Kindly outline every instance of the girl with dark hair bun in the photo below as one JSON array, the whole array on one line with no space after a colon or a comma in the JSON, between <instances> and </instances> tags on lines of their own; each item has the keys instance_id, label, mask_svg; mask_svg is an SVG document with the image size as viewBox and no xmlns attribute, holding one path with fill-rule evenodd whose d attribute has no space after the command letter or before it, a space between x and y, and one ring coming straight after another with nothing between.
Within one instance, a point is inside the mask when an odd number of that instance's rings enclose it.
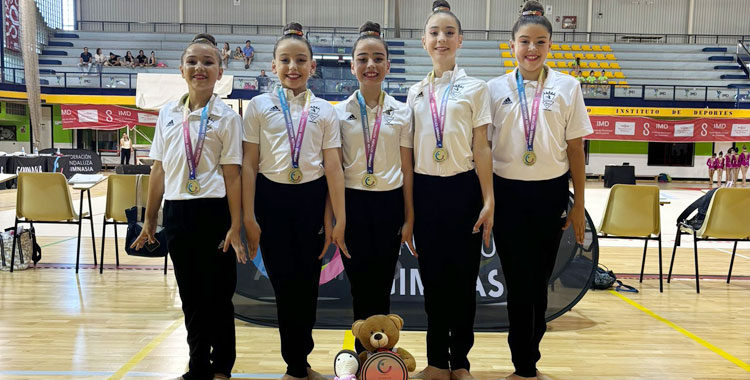
<instances>
[{"instance_id":1,"label":"girl with dark hair bun","mask_svg":"<svg viewBox=\"0 0 750 380\"><path fill-rule=\"evenodd\" d=\"M200 42L196 39L185 49L180 65L180 70L189 90L178 101L170 102L161 109L155 129L154 139L149 155L154 161L151 171L143 230L131 247L139 249L157 243L155 236L158 212L163 196L165 200L163 214L166 242L173 265L184 315L190 359L188 372L174 380L223 380L229 378L236 358L233 298L237 277L236 261L245 262L247 258L241 239L241 190L240 167L242 160L242 122L240 117L213 92L215 84L224 74L214 44Z\"/></svg>"},{"instance_id":2,"label":"girl with dark hair bun","mask_svg":"<svg viewBox=\"0 0 750 380\"><path fill-rule=\"evenodd\" d=\"M468 354L474 343L473 327L476 305L476 286L483 240L489 245L494 213L494 203L490 149L487 138L487 127L491 121L488 87L485 82L469 76L456 65L456 56L462 42L462 30L459 21L446 1L435 1L426 22L422 43L432 60L433 70L420 82L410 88L407 100L414 113L414 196L415 218L414 233L418 256L421 279L424 287L425 307L428 322L427 335L427 351L428 365L416 378L447 380L451 378L461 380L472 379Z\"/></svg>"},{"instance_id":3,"label":"girl with dark hair bun","mask_svg":"<svg viewBox=\"0 0 750 380\"><path fill-rule=\"evenodd\" d=\"M412 197L413 181L413 135L411 109L382 90L382 84L390 68L387 45L380 35L380 24L369 21L360 27L360 36L353 45L351 71L359 80L359 90L335 106L340 120L343 151L343 161L346 191L346 212L347 216L346 243L352 254L350 259L344 259L343 263L351 286L354 320L365 319L373 314L390 314L390 294L401 245L405 241L413 250L412 237L414 214ZM358 352L365 350L358 341L354 344Z\"/></svg>"},{"instance_id":4,"label":"girl with dark hair bun","mask_svg":"<svg viewBox=\"0 0 750 380\"><path fill-rule=\"evenodd\" d=\"M283 379L302 379L323 380L324 376L312 370L307 360L314 347L312 332L315 322L319 283L323 256L331 242L337 245L345 257L349 257L344 241L346 217L344 210L344 180L340 157L340 125L333 106L325 100L317 97L307 88L307 80L316 70L310 46L299 23L291 23L284 28L284 33L275 45L272 66L273 73L278 75L280 87L251 99L244 116L243 201L244 222L250 253L255 254L259 246L275 296L282 356L288 367ZM332 225L333 218L326 208L327 196L337 223Z\"/></svg>"},{"instance_id":5,"label":"girl with dark hair bun","mask_svg":"<svg viewBox=\"0 0 750 380\"><path fill-rule=\"evenodd\" d=\"M585 165L582 137L593 132L584 102L581 87L576 79L550 69L544 62L550 49L552 33L551 24L544 15L544 7L536 1L527 1L520 16L514 25L511 47L519 64L513 72L489 81L493 118L491 132L495 195L502 206L496 208L494 238L505 279L509 325L508 341L515 370L507 379L551 379L538 371L536 365L541 357L539 345L546 330L547 288L554 267L563 229L573 226L577 243L583 243L585 221L584 198ZM567 212L570 177L574 187L574 206Z\"/></svg>"},{"instance_id":6,"label":"girl with dark hair bun","mask_svg":"<svg viewBox=\"0 0 750 380\"><path fill-rule=\"evenodd\" d=\"M742 150L739 156L739 161L740 167L742 174L743 179L742 181L742 185L744 188L746 183L747 177L748 167L750 167L750 153L748 153L747 146L743 145Z\"/></svg>"}]
</instances>

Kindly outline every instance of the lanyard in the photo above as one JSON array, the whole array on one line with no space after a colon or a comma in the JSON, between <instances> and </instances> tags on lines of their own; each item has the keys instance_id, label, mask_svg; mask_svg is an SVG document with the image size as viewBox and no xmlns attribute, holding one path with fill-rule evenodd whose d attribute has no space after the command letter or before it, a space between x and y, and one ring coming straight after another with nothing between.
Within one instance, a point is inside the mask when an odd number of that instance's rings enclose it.
<instances>
[{"instance_id":1,"label":"lanyard","mask_svg":"<svg viewBox=\"0 0 750 380\"><path fill-rule=\"evenodd\" d=\"M440 107L440 112L438 115L434 82L434 69L428 76L429 82L429 86L428 90L429 94L430 107L436 140L436 144L437 148L443 148L443 135L444 131L447 105L448 99L453 87L456 77L457 67L454 67L451 77L450 83L443 95Z\"/></svg>"},{"instance_id":2,"label":"lanyard","mask_svg":"<svg viewBox=\"0 0 750 380\"><path fill-rule=\"evenodd\" d=\"M192 144L190 137L189 121L188 120L190 111L189 110L189 97L187 97L183 109L183 137L189 169L189 180L196 180L196 174L197 166L200 160L205 139L208 119L208 109L210 104L210 100L203 108L201 115L199 132L196 144L195 151L193 151Z\"/></svg>"},{"instance_id":3,"label":"lanyard","mask_svg":"<svg viewBox=\"0 0 750 380\"><path fill-rule=\"evenodd\" d=\"M378 140L384 106L384 92L380 91L378 106L376 112L376 116L373 127L372 134L370 134L366 103L360 91L357 91L357 97L360 109L361 116L361 120L363 131L365 147L367 168L367 173L372 174L374 170L374 160L375 152Z\"/></svg>"},{"instance_id":4,"label":"lanyard","mask_svg":"<svg viewBox=\"0 0 750 380\"><path fill-rule=\"evenodd\" d=\"M542 94L545 71L543 68L539 74L537 85L531 111L531 115L529 115L528 105L522 76L519 69L517 72L517 89L519 96L524 126L525 135L527 150L529 152L533 152L533 144L537 125L539 106Z\"/></svg>"},{"instance_id":5,"label":"lanyard","mask_svg":"<svg viewBox=\"0 0 750 380\"><path fill-rule=\"evenodd\" d=\"M293 168L298 168L299 164L299 157L301 149L301 146L305 131L310 107L311 101L311 91L306 90L304 107L300 115L300 119L296 137L294 132L291 112L283 88L279 86L277 92L283 112L289 141L290 143L292 164Z\"/></svg>"}]
</instances>

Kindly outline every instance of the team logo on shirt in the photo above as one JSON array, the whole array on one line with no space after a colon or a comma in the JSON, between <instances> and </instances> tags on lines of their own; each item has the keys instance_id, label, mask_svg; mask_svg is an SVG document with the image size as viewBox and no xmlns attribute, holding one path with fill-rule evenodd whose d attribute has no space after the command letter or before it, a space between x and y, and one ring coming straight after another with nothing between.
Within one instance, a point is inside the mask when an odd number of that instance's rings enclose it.
<instances>
[{"instance_id":1,"label":"team logo on shirt","mask_svg":"<svg viewBox=\"0 0 750 380\"><path fill-rule=\"evenodd\" d=\"M511 99L509 98L511 97L506 97L504 101L503 100L502 105L512 105L513 103Z\"/></svg>"},{"instance_id":2,"label":"team logo on shirt","mask_svg":"<svg viewBox=\"0 0 750 380\"><path fill-rule=\"evenodd\" d=\"M392 124L393 121L395 116L395 109L392 107L383 111L383 117L386 122L387 126L388 125Z\"/></svg>"},{"instance_id":3,"label":"team logo on shirt","mask_svg":"<svg viewBox=\"0 0 750 380\"><path fill-rule=\"evenodd\" d=\"M174 120L170 120L167 124L166 127L169 127L174 126Z\"/></svg>"},{"instance_id":4,"label":"team logo on shirt","mask_svg":"<svg viewBox=\"0 0 750 380\"><path fill-rule=\"evenodd\" d=\"M459 95L463 92L464 88L464 86L460 84L454 84L451 93L449 97L450 100L456 100L458 96Z\"/></svg>"},{"instance_id":5,"label":"team logo on shirt","mask_svg":"<svg viewBox=\"0 0 750 380\"><path fill-rule=\"evenodd\" d=\"M267 111L272 112L279 112L281 111L279 107L275 105L273 106Z\"/></svg>"},{"instance_id":6,"label":"team logo on shirt","mask_svg":"<svg viewBox=\"0 0 750 380\"><path fill-rule=\"evenodd\" d=\"M548 111L551 110L551 107L554 103L556 96L556 92L551 90L545 90L543 93L542 102L544 109Z\"/></svg>"},{"instance_id":7,"label":"team logo on shirt","mask_svg":"<svg viewBox=\"0 0 750 380\"><path fill-rule=\"evenodd\" d=\"M345 120L350 121L352 121L357 120L356 116L354 114L350 114L350 116Z\"/></svg>"},{"instance_id":8,"label":"team logo on shirt","mask_svg":"<svg viewBox=\"0 0 750 380\"><path fill-rule=\"evenodd\" d=\"M310 108L309 114L308 118L310 122L315 123L316 123L320 115L319 113L320 111L320 107L318 106L312 105Z\"/></svg>"},{"instance_id":9,"label":"team logo on shirt","mask_svg":"<svg viewBox=\"0 0 750 380\"><path fill-rule=\"evenodd\" d=\"M415 101L419 99L419 98L423 98L424 94L423 96L423 92L420 92L417 96L416 94Z\"/></svg>"}]
</instances>

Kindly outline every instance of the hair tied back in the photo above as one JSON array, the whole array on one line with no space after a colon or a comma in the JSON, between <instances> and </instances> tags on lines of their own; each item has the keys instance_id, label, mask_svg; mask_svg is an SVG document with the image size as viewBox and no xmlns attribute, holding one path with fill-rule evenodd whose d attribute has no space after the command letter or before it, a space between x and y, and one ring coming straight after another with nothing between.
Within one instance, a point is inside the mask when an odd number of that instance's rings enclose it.
<instances>
[{"instance_id":1,"label":"hair tied back","mask_svg":"<svg viewBox=\"0 0 750 380\"><path fill-rule=\"evenodd\" d=\"M372 30L368 30L360 33L360 36L367 36L380 37L380 33L376 31Z\"/></svg>"},{"instance_id":2,"label":"hair tied back","mask_svg":"<svg viewBox=\"0 0 750 380\"><path fill-rule=\"evenodd\" d=\"M530 11L526 11L522 12L522 16L543 16L544 14L544 12L536 10L532 10Z\"/></svg>"},{"instance_id":3,"label":"hair tied back","mask_svg":"<svg viewBox=\"0 0 750 380\"><path fill-rule=\"evenodd\" d=\"M304 35L303 31L294 29L289 29L283 32L286 35L293 35L304 36Z\"/></svg>"},{"instance_id":4,"label":"hair tied back","mask_svg":"<svg viewBox=\"0 0 750 380\"><path fill-rule=\"evenodd\" d=\"M437 6L433 8L433 13L436 12L442 11L449 12L451 11L451 8L447 6Z\"/></svg>"}]
</instances>

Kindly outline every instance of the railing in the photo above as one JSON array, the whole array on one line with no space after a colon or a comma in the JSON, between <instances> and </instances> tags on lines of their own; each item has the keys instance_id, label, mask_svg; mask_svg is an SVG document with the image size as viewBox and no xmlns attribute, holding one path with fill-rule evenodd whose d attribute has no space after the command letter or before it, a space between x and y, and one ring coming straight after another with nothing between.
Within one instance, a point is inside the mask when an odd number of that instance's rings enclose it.
<instances>
[{"instance_id":1,"label":"railing","mask_svg":"<svg viewBox=\"0 0 750 380\"><path fill-rule=\"evenodd\" d=\"M750 40L746 41L741 40L737 42L737 50L736 54L737 56L737 60L741 67L744 72L750 77Z\"/></svg>"},{"instance_id":2,"label":"railing","mask_svg":"<svg viewBox=\"0 0 750 380\"><path fill-rule=\"evenodd\" d=\"M201 33L255 35L268 35L279 36L283 30L281 25L250 25L228 24L182 23L150 22L91 21L83 20L76 23L76 29L82 31L121 32L178 33ZM750 40L750 35L690 34L665 34L623 33L560 31L553 33L552 40L557 42L604 43L644 43L667 44L720 44L729 45L733 44L738 40ZM464 30L464 39L471 40L485 40L508 41L511 37L511 30ZM358 27L339 27L313 26L306 27L307 33L358 34ZM408 29L401 28L399 38L408 39L422 38L423 29ZM384 28L383 34L386 39L395 39L395 28Z\"/></svg>"},{"instance_id":3,"label":"railing","mask_svg":"<svg viewBox=\"0 0 750 380\"><path fill-rule=\"evenodd\" d=\"M624 99L641 99L647 101L734 102L739 107L740 103L750 103L750 88L733 88L713 86L657 85L595 85L583 84L584 98L589 99L611 100ZM48 87L78 89L82 88L95 89L124 89L135 90L137 81L137 73L96 73L93 68L91 73L86 75L80 72L59 72L40 74L42 86ZM332 79L328 78L311 78L308 82L308 86L316 95L324 97L340 97L349 95L358 88L358 80L351 78ZM260 88L257 78L248 76L233 76L233 89L266 92L273 88L277 83L274 78L269 78L268 83ZM385 80L383 90L394 96L405 96L415 81L393 80ZM16 68L3 68L2 83L25 84L24 70Z\"/></svg>"}]
</instances>

